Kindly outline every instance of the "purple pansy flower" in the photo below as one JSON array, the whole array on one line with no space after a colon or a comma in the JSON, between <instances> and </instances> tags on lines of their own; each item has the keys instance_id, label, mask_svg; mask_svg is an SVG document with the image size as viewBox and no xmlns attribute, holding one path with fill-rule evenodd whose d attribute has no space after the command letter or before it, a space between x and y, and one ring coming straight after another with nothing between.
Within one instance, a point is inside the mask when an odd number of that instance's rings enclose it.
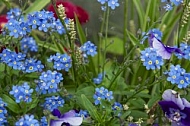
<instances>
[{"instance_id":1,"label":"purple pansy flower","mask_svg":"<svg viewBox=\"0 0 190 126\"><path fill-rule=\"evenodd\" d=\"M52 113L53 115L57 117L57 118L56 120L52 119L50 121L50 126L61 126L63 123L68 125L69 126L71 125L78 126L82 124L83 118L81 117L77 117L75 116L76 114L75 110L69 110L71 111L64 113L62 116L61 113L58 109L54 109Z\"/></svg>"},{"instance_id":2,"label":"purple pansy flower","mask_svg":"<svg viewBox=\"0 0 190 126\"><path fill-rule=\"evenodd\" d=\"M168 89L163 93L162 98L165 100L158 102L164 112L166 117L172 122L172 126L189 126L190 122L190 103L184 98L180 98L179 94L176 92L170 89Z\"/></svg>"},{"instance_id":3,"label":"purple pansy flower","mask_svg":"<svg viewBox=\"0 0 190 126\"><path fill-rule=\"evenodd\" d=\"M174 52L177 53L183 54L181 50L178 48L174 47L170 47L163 44L160 40L155 37L153 33L150 33L149 36L149 43L150 47L155 48L157 51L158 55L159 55L164 59L170 59L170 58L173 52L174 54Z\"/></svg>"}]
</instances>

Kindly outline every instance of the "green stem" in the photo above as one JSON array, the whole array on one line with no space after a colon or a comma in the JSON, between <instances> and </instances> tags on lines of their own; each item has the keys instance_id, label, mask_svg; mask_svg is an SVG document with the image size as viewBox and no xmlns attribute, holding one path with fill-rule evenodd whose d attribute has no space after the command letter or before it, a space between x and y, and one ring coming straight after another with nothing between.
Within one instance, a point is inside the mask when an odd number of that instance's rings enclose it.
<instances>
[{"instance_id":1,"label":"green stem","mask_svg":"<svg viewBox=\"0 0 190 126\"><path fill-rule=\"evenodd\" d=\"M102 21L100 30L99 35L99 40L98 44L99 42L98 47L98 64L102 64L100 63L101 59L100 60L102 53L101 54L102 44L102 40L103 32L105 21L106 20L104 20L106 16L106 12L104 12ZM98 73L100 73L100 67L98 67Z\"/></svg>"},{"instance_id":2,"label":"green stem","mask_svg":"<svg viewBox=\"0 0 190 126\"><path fill-rule=\"evenodd\" d=\"M108 33L109 19L109 12L110 10L108 6L107 5L106 13L107 11L106 16L105 29L105 40L103 52L103 64L102 73L104 73L105 66L106 56L107 42L108 37ZM103 78L104 80L104 75Z\"/></svg>"},{"instance_id":3,"label":"green stem","mask_svg":"<svg viewBox=\"0 0 190 126\"><path fill-rule=\"evenodd\" d=\"M125 58L126 54L126 50L125 46L127 39L127 29L126 31L127 25L127 16L128 18L127 14L127 10L128 0L125 0L124 11L124 26L123 33L124 31L123 42L123 52L124 50L123 55Z\"/></svg>"}]
</instances>

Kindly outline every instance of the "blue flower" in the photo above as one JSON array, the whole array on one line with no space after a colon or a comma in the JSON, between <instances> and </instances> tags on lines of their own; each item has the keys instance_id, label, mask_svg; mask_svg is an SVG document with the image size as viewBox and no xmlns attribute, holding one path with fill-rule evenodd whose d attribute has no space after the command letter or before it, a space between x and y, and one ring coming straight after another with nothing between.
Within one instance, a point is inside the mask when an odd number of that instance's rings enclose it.
<instances>
[{"instance_id":1,"label":"blue flower","mask_svg":"<svg viewBox=\"0 0 190 126\"><path fill-rule=\"evenodd\" d=\"M77 113L76 114L75 116L77 117L81 117L85 118L89 117L89 114L87 110L81 110Z\"/></svg>"},{"instance_id":2,"label":"blue flower","mask_svg":"<svg viewBox=\"0 0 190 126\"><path fill-rule=\"evenodd\" d=\"M45 20L43 21L42 21L38 28L38 30L42 31L47 32L51 24L47 22L49 21Z\"/></svg>"},{"instance_id":3,"label":"blue flower","mask_svg":"<svg viewBox=\"0 0 190 126\"><path fill-rule=\"evenodd\" d=\"M138 124L134 123L129 123L129 125L127 126L140 126Z\"/></svg>"},{"instance_id":4,"label":"blue flower","mask_svg":"<svg viewBox=\"0 0 190 126\"><path fill-rule=\"evenodd\" d=\"M164 114L172 123L172 125L179 126L188 126L190 123L190 103L184 98L180 98L180 95L176 92L174 90L168 89L166 90L165 90L162 96L163 100L159 102L158 102L164 112Z\"/></svg>"},{"instance_id":5,"label":"blue flower","mask_svg":"<svg viewBox=\"0 0 190 126\"><path fill-rule=\"evenodd\" d=\"M109 0L96 0L102 4L104 4Z\"/></svg>"},{"instance_id":6,"label":"blue flower","mask_svg":"<svg viewBox=\"0 0 190 126\"><path fill-rule=\"evenodd\" d=\"M97 75L99 76L97 78L93 78L93 82L96 84L100 84L102 81L104 75L101 73Z\"/></svg>"},{"instance_id":7,"label":"blue flower","mask_svg":"<svg viewBox=\"0 0 190 126\"><path fill-rule=\"evenodd\" d=\"M177 6L183 3L183 0L170 0L170 2L174 3L175 6Z\"/></svg>"},{"instance_id":8,"label":"blue flower","mask_svg":"<svg viewBox=\"0 0 190 126\"><path fill-rule=\"evenodd\" d=\"M174 54L180 59L184 58L188 60L190 60L190 46L186 43L180 43L180 49L183 53L184 55L177 53Z\"/></svg>"},{"instance_id":9,"label":"blue flower","mask_svg":"<svg viewBox=\"0 0 190 126\"><path fill-rule=\"evenodd\" d=\"M63 107L64 103L65 103L64 99L63 99L59 96L51 96L53 97L49 97L45 98L45 101L43 105L44 109L51 111L51 112L55 109L59 107Z\"/></svg>"},{"instance_id":10,"label":"blue flower","mask_svg":"<svg viewBox=\"0 0 190 126\"><path fill-rule=\"evenodd\" d=\"M24 67L23 59L24 60L26 55L25 54L13 52L8 49L4 49L2 53L0 53L0 58L3 63L5 63L10 67L11 67L16 70L22 70L26 69Z\"/></svg>"},{"instance_id":11,"label":"blue flower","mask_svg":"<svg viewBox=\"0 0 190 126\"><path fill-rule=\"evenodd\" d=\"M111 91L107 91L109 90L103 87L99 87L101 88L96 88L95 91L95 95L94 93L93 97L95 101L94 100L95 105L97 105L101 104L101 100L105 100L109 101L113 99L113 92Z\"/></svg>"},{"instance_id":12,"label":"blue flower","mask_svg":"<svg viewBox=\"0 0 190 126\"><path fill-rule=\"evenodd\" d=\"M161 40L163 35L163 34L159 29L155 28L151 29L147 32L148 33L144 32L142 34L143 38L142 38L140 43L143 44L146 39L149 38L149 36L148 38L149 34L153 34L158 40Z\"/></svg>"},{"instance_id":13,"label":"blue flower","mask_svg":"<svg viewBox=\"0 0 190 126\"><path fill-rule=\"evenodd\" d=\"M24 115L24 117L21 117L15 124L15 126L40 126L38 120L34 118L34 115L26 115L28 114Z\"/></svg>"},{"instance_id":14,"label":"blue flower","mask_svg":"<svg viewBox=\"0 0 190 126\"><path fill-rule=\"evenodd\" d=\"M42 62L35 59L31 58L30 59L26 59L24 63L25 71L27 73L35 72L40 71L41 72L44 67L45 66L40 63Z\"/></svg>"},{"instance_id":15,"label":"blue flower","mask_svg":"<svg viewBox=\"0 0 190 126\"><path fill-rule=\"evenodd\" d=\"M169 3L167 3L164 7L165 10L168 11L172 10L173 9L173 5L178 6L183 3L183 0L170 0ZM167 0L161 0L161 2L167 2Z\"/></svg>"},{"instance_id":16,"label":"blue flower","mask_svg":"<svg viewBox=\"0 0 190 126\"><path fill-rule=\"evenodd\" d=\"M54 64L54 69L61 70L69 71L70 67L71 69L72 63L71 57L66 54L62 54L62 56L60 53L56 53L56 55L51 55L49 59L46 60L49 62L53 62Z\"/></svg>"},{"instance_id":17,"label":"blue flower","mask_svg":"<svg viewBox=\"0 0 190 126\"><path fill-rule=\"evenodd\" d=\"M40 80L38 82L38 86L36 87L36 91L43 94L52 93L56 93L58 90L58 85L61 81L62 80L63 80L62 74L56 71L53 71L53 72L49 70L46 72L42 72L39 78Z\"/></svg>"},{"instance_id":18,"label":"blue flower","mask_svg":"<svg viewBox=\"0 0 190 126\"><path fill-rule=\"evenodd\" d=\"M52 31L57 31L60 35L66 33L66 32L60 20L58 18L57 20L53 22L53 27Z\"/></svg>"},{"instance_id":19,"label":"blue flower","mask_svg":"<svg viewBox=\"0 0 190 126\"><path fill-rule=\"evenodd\" d=\"M80 47L81 51L83 51L84 55L84 57L87 57L85 55L88 55L93 56L97 54L97 50L96 52L97 47L98 46L96 46L92 43L89 41L85 42L87 43L83 43L85 44Z\"/></svg>"},{"instance_id":20,"label":"blue flower","mask_svg":"<svg viewBox=\"0 0 190 126\"><path fill-rule=\"evenodd\" d=\"M1 98L0 99L0 125L3 125L7 123L6 114L7 116L7 111L5 107L8 105L4 102L3 102Z\"/></svg>"},{"instance_id":21,"label":"blue flower","mask_svg":"<svg viewBox=\"0 0 190 126\"><path fill-rule=\"evenodd\" d=\"M119 5L118 0L108 0L108 6L112 9L114 10L116 6L117 8Z\"/></svg>"},{"instance_id":22,"label":"blue flower","mask_svg":"<svg viewBox=\"0 0 190 126\"><path fill-rule=\"evenodd\" d=\"M34 37L27 37L29 36L22 38L21 42L20 40L21 46L21 50L25 53L29 52L27 51L37 52L38 51L38 47L34 39L32 38Z\"/></svg>"},{"instance_id":23,"label":"blue flower","mask_svg":"<svg viewBox=\"0 0 190 126\"><path fill-rule=\"evenodd\" d=\"M156 49L152 48L146 48L145 50L141 51L141 61L143 61L143 66L145 66L147 70L153 69L152 70L156 69L160 69L160 68L164 63L162 57L158 55Z\"/></svg>"},{"instance_id":24,"label":"blue flower","mask_svg":"<svg viewBox=\"0 0 190 126\"><path fill-rule=\"evenodd\" d=\"M47 120L45 116L43 116L40 120L40 126L48 126L48 124Z\"/></svg>"},{"instance_id":25,"label":"blue flower","mask_svg":"<svg viewBox=\"0 0 190 126\"><path fill-rule=\"evenodd\" d=\"M12 95L13 95L17 103L21 103L19 102L23 101L27 103L31 102L32 100L31 96L33 92L33 89L30 89L30 87L26 81L25 83L22 84L24 85L18 86L16 85L15 87L13 84L12 90L8 93Z\"/></svg>"},{"instance_id":26,"label":"blue flower","mask_svg":"<svg viewBox=\"0 0 190 126\"><path fill-rule=\"evenodd\" d=\"M12 10L11 8L9 12L7 12L7 19L10 19L8 20L12 19L19 20L19 17L20 19L22 15L20 14L22 14L20 9L18 8L13 8Z\"/></svg>"},{"instance_id":27,"label":"blue flower","mask_svg":"<svg viewBox=\"0 0 190 126\"><path fill-rule=\"evenodd\" d=\"M52 111L53 116L54 116L58 119L51 119L50 121L50 125L53 126L60 126L64 123L71 125L73 125L78 126L82 124L83 119L82 117L78 117L74 116L76 115L76 112L73 110L69 110L71 111L64 113L62 116L61 113L58 109L54 109L53 113Z\"/></svg>"},{"instance_id":28,"label":"blue flower","mask_svg":"<svg viewBox=\"0 0 190 126\"><path fill-rule=\"evenodd\" d=\"M173 8L171 4L166 4L164 7L165 10L168 11L172 10Z\"/></svg>"},{"instance_id":29,"label":"blue flower","mask_svg":"<svg viewBox=\"0 0 190 126\"><path fill-rule=\"evenodd\" d=\"M99 2L103 5L107 4L109 8L110 7L113 11L117 6L118 8L119 4L118 0L96 0ZM102 9L105 10L107 8ZM104 7L105 7L105 6L104 5Z\"/></svg>"},{"instance_id":30,"label":"blue flower","mask_svg":"<svg viewBox=\"0 0 190 126\"><path fill-rule=\"evenodd\" d=\"M118 102L114 102L113 106L112 104L112 109L117 116L120 116L121 114L121 112L123 109L122 105Z\"/></svg>"},{"instance_id":31,"label":"blue flower","mask_svg":"<svg viewBox=\"0 0 190 126\"><path fill-rule=\"evenodd\" d=\"M186 73L185 69L181 68L181 66L179 65L173 66L175 65L171 65L170 68L170 70L166 72L167 76L168 74L167 81L169 81L173 84L177 84L178 88L185 88L189 85L190 75L189 73Z\"/></svg>"},{"instance_id":32,"label":"blue flower","mask_svg":"<svg viewBox=\"0 0 190 126\"><path fill-rule=\"evenodd\" d=\"M37 28L41 23L40 19L34 15L36 14L34 13L32 14L28 14L28 18L27 16L28 20L28 22L27 20L29 27L30 25L32 29L37 29Z\"/></svg>"}]
</instances>

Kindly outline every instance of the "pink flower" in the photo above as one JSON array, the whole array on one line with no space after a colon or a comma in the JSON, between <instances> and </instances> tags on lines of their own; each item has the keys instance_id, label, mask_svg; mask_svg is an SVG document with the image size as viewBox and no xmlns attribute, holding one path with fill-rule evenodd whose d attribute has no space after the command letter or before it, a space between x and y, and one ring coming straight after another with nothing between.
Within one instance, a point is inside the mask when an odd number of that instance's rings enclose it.
<instances>
[{"instance_id":1,"label":"pink flower","mask_svg":"<svg viewBox=\"0 0 190 126\"><path fill-rule=\"evenodd\" d=\"M4 26L8 21L6 17L6 15L0 15L0 33L2 33L2 29Z\"/></svg>"},{"instance_id":2,"label":"pink flower","mask_svg":"<svg viewBox=\"0 0 190 126\"><path fill-rule=\"evenodd\" d=\"M65 8L65 12L67 16L67 18L74 19L74 15L76 14L78 18L80 23L83 24L87 22L88 20L89 22L89 16L87 12L81 7L76 5L69 1L65 0L57 0L56 4L57 8L59 4L62 4ZM48 11L52 11L54 13L54 17L57 18L59 17L57 16L53 6L54 5L50 4L47 9Z\"/></svg>"}]
</instances>

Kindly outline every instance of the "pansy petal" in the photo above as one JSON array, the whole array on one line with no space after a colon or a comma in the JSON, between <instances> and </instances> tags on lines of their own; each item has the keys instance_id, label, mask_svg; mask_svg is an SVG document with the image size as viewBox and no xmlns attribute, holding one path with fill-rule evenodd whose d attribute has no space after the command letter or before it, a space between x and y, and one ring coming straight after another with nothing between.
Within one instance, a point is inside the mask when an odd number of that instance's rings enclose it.
<instances>
[{"instance_id":1,"label":"pansy petal","mask_svg":"<svg viewBox=\"0 0 190 126\"><path fill-rule=\"evenodd\" d=\"M188 108L186 107L185 109L180 112L184 112L182 113L186 114L186 118L184 120L182 117L181 121L182 125L179 126L189 126L190 122L190 108Z\"/></svg>"},{"instance_id":2,"label":"pansy petal","mask_svg":"<svg viewBox=\"0 0 190 126\"><path fill-rule=\"evenodd\" d=\"M51 120L50 122L50 126L61 126L63 122L64 124L64 121L60 120Z\"/></svg>"},{"instance_id":3,"label":"pansy petal","mask_svg":"<svg viewBox=\"0 0 190 126\"><path fill-rule=\"evenodd\" d=\"M182 110L183 110L185 106L184 107L183 103L182 99L181 99L179 94L175 91L170 89L166 89L168 90L165 90L162 96L162 98L166 101L171 101L178 105L178 107Z\"/></svg>"},{"instance_id":4,"label":"pansy petal","mask_svg":"<svg viewBox=\"0 0 190 126\"><path fill-rule=\"evenodd\" d=\"M182 99L184 106L190 108L190 103L184 98L182 98Z\"/></svg>"},{"instance_id":5,"label":"pansy petal","mask_svg":"<svg viewBox=\"0 0 190 126\"><path fill-rule=\"evenodd\" d=\"M61 117L61 118L74 117L75 117L75 113L76 114L75 110L71 110L68 112L64 113Z\"/></svg>"},{"instance_id":6,"label":"pansy petal","mask_svg":"<svg viewBox=\"0 0 190 126\"><path fill-rule=\"evenodd\" d=\"M181 109L178 107L179 106L174 103L175 102L169 101L161 101L159 102L158 102L165 114L170 115L168 114L172 114L170 112L170 108L171 108L179 110Z\"/></svg>"},{"instance_id":7,"label":"pansy petal","mask_svg":"<svg viewBox=\"0 0 190 126\"><path fill-rule=\"evenodd\" d=\"M51 120L50 122L50 126L61 126L63 122L64 123L68 123L73 126L78 126L82 124L83 118L81 117L67 117L65 118L61 118L57 120Z\"/></svg>"},{"instance_id":8,"label":"pansy petal","mask_svg":"<svg viewBox=\"0 0 190 126\"><path fill-rule=\"evenodd\" d=\"M61 117L61 114L59 110L58 109L54 109L52 112L53 115L59 117Z\"/></svg>"},{"instance_id":9,"label":"pansy petal","mask_svg":"<svg viewBox=\"0 0 190 126\"><path fill-rule=\"evenodd\" d=\"M63 118L64 122L69 123L69 124L74 126L78 126L82 124L83 118L81 117L65 117L67 118Z\"/></svg>"}]
</instances>

